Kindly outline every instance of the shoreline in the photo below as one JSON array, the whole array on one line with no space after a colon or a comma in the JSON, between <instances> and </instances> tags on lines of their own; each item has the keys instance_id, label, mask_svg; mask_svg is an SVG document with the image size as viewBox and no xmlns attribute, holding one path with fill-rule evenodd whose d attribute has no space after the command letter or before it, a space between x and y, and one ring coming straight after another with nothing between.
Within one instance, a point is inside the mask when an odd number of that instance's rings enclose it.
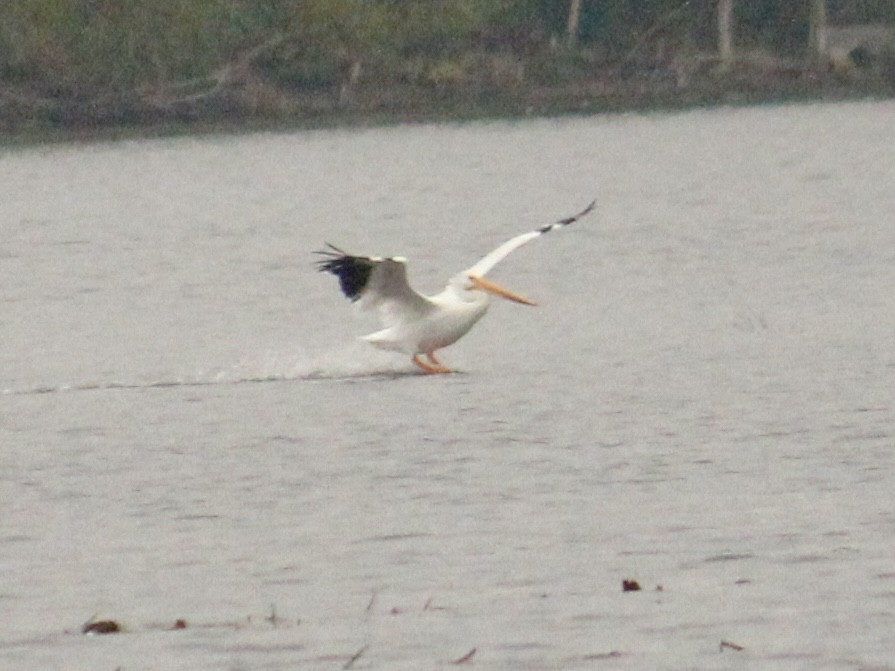
<instances>
[{"instance_id":1,"label":"shoreline","mask_svg":"<svg viewBox=\"0 0 895 671\"><path fill-rule=\"evenodd\" d=\"M815 67L779 59L747 58L722 71L714 59L706 58L681 64L667 63L641 65L627 71L617 68L581 68L561 82L538 81L490 71L448 72L439 80L426 83L348 79L338 87L315 91L286 90L249 71L227 81L213 80L207 89L176 97L159 91L121 92L85 100L51 99L0 89L0 147L233 133L375 127L422 123L458 123L482 120L513 120L633 112L672 111L713 107L890 99L895 97L895 80L886 73L852 67Z\"/></svg>"}]
</instances>

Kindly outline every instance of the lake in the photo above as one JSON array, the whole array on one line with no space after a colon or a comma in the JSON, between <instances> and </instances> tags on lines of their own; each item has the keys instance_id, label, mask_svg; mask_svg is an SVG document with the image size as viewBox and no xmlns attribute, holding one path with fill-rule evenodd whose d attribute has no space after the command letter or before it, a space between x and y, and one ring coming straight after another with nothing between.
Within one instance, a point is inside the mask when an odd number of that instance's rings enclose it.
<instances>
[{"instance_id":1,"label":"lake","mask_svg":"<svg viewBox=\"0 0 895 671\"><path fill-rule=\"evenodd\" d=\"M8 669L444 669L895 669L895 181L894 102L718 108L677 113L140 140L3 149L0 158L0 667ZM340 294L335 277L316 272L311 252L329 242L357 253L407 256L411 283L428 294L506 239L580 210L595 197L598 209L585 219L516 251L492 272L493 279L540 302L536 309L498 300L474 331L441 355L455 374L424 376L405 356L373 350L356 338L377 329ZM105 619L121 624L122 633L82 636L82 624Z\"/></svg>"}]
</instances>

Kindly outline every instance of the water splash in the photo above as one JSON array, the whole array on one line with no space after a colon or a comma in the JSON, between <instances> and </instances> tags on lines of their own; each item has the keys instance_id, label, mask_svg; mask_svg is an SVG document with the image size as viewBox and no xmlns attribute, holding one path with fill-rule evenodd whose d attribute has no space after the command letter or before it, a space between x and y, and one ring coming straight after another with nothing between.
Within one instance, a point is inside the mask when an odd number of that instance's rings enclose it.
<instances>
[{"instance_id":1,"label":"water splash","mask_svg":"<svg viewBox=\"0 0 895 671\"><path fill-rule=\"evenodd\" d=\"M230 366L196 370L189 374L175 375L161 379L144 376L130 380L125 379L68 383L53 385L43 384L21 388L3 388L0 395L35 395L81 391L152 389L301 381L376 380L416 376L422 373L408 363L394 356L371 349L363 343L353 343L342 347L319 353L292 352L288 353L268 351L259 355L249 353Z\"/></svg>"}]
</instances>

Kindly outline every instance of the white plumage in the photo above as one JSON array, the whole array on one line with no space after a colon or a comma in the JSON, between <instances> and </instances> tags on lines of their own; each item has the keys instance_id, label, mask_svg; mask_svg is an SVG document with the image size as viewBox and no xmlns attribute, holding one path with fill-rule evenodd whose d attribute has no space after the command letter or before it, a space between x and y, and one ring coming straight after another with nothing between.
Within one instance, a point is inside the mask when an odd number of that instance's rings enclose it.
<instances>
[{"instance_id":1,"label":"white plumage","mask_svg":"<svg viewBox=\"0 0 895 671\"><path fill-rule=\"evenodd\" d=\"M435 352L454 343L469 331L486 312L489 304L489 293L524 304L535 305L533 301L500 286L484 277L496 264L517 248L546 233L573 223L591 211L595 205L595 201L578 214L510 239L485 256L471 267L452 277L443 291L431 297L422 296L408 285L406 271L406 259L399 257L389 258L353 255L327 243L328 249L316 253L327 257L318 262L319 270L337 275L343 294L362 307L377 312L382 329L362 338L378 348L409 353L414 363L428 373L445 373L451 371L435 357Z\"/></svg>"}]
</instances>

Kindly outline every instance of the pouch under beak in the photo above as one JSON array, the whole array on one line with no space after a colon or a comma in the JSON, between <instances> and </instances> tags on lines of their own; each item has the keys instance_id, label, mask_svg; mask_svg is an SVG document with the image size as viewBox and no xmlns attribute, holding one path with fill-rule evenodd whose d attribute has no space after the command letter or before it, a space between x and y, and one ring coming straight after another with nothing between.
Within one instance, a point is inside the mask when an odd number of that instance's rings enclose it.
<instances>
[{"instance_id":1,"label":"pouch under beak","mask_svg":"<svg viewBox=\"0 0 895 671\"><path fill-rule=\"evenodd\" d=\"M469 278L472 284L477 288L499 296L519 303L534 306L538 304L536 302L521 295L507 289L490 280L480 277L470 275Z\"/></svg>"}]
</instances>

